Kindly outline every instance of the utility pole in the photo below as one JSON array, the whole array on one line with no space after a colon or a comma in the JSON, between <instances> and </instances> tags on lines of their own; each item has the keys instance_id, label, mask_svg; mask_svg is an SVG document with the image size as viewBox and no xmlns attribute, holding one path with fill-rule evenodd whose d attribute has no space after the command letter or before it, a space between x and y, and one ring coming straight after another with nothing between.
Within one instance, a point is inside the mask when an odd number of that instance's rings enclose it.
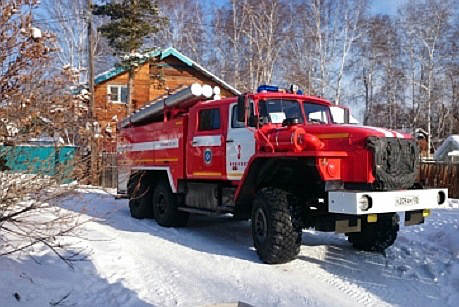
<instances>
[{"instance_id":1,"label":"utility pole","mask_svg":"<svg viewBox=\"0 0 459 307\"><path fill-rule=\"evenodd\" d=\"M130 58L128 63L129 67L128 76L127 99L127 114L125 115L129 116L134 111L133 100L134 81L135 75L135 66L133 65L132 58L136 50L132 49L129 54ZM140 10L139 9L137 5L137 0L131 0L133 5L136 11Z\"/></svg>"},{"instance_id":2,"label":"utility pole","mask_svg":"<svg viewBox=\"0 0 459 307\"><path fill-rule=\"evenodd\" d=\"M88 42L88 75L90 98L88 110L88 120L90 123L90 127L92 127L92 131L90 132L89 143L91 152L90 155L90 161L89 180L90 184L97 185L97 174L98 166L97 168L98 147L96 141L94 137L95 133L96 133L94 123L95 116L94 111L94 70L93 47L93 32L92 25L93 21L92 8L92 0L87 0L88 12L87 28Z\"/></svg>"},{"instance_id":3,"label":"utility pole","mask_svg":"<svg viewBox=\"0 0 459 307\"><path fill-rule=\"evenodd\" d=\"M92 11L92 0L87 0L88 12L87 34L88 36L88 72L89 86L90 98L89 112L89 117L91 120L93 116L94 100L94 72L93 49L93 35L92 24L93 20Z\"/></svg>"},{"instance_id":4,"label":"utility pole","mask_svg":"<svg viewBox=\"0 0 459 307\"><path fill-rule=\"evenodd\" d=\"M365 110L364 115L363 126L368 125L369 111L369 102L368 87L368 83L367 74L364 66L363 71L363 79L365 90Z\"/></svg>"}]
</instances>

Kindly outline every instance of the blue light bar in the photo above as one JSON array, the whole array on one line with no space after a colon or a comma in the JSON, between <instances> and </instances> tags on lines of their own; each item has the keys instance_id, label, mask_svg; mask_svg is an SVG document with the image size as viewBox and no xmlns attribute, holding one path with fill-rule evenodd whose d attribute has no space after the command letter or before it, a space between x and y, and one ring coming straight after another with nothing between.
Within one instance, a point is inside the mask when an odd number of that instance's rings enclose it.
<instances>
[{"instance_id":1,"label":"blue light bar","mask_svg":"<svg viewBox=\"0 0 459 307\"><path fill-rule=\"evenodd\" d=\"M280 89L276 86L268 85L260 85L257 89L257 93L259 93L263 91L272 92L278 92L279 90Z\"/></svg>"}]
</instances>

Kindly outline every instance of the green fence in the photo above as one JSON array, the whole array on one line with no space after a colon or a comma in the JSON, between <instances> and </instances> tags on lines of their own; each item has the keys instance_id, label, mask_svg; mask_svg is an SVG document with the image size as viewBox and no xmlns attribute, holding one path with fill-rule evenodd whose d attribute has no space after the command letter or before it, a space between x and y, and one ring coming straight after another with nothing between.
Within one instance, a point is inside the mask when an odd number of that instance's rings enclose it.
<instances>
[{"instance_id":1,"label":"green fence","mask_svg":"<svg viewBox=\"0 0 459 307\"><path fill-rule=\"evenodd\" d=\"M19 146L0 146L0 160L0 164L3 164L3 168L12 171L17 171L43 175L53 176L57 175L70 180L73 169L73 161L77 148L73 146L66 146L56 147L48 145L21 145Z\"/></svg>"}]
</instances>

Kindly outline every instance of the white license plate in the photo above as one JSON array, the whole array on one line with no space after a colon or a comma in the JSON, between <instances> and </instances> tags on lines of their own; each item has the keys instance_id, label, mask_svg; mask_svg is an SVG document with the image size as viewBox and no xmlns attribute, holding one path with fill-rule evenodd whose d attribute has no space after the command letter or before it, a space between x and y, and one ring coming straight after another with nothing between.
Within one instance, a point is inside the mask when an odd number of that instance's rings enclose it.
<instances>
[{"instance_id":1,"label":"white license plate","mask_svg":"<svg viewBox=\"0 0 459 307\"><path fill-rule=\"evenodd\" d=\"M417 196L405 196L401 197L396 197L395 200L395 206L414 206L419 204L419 197Z\"/></svg>"}]
</instances>

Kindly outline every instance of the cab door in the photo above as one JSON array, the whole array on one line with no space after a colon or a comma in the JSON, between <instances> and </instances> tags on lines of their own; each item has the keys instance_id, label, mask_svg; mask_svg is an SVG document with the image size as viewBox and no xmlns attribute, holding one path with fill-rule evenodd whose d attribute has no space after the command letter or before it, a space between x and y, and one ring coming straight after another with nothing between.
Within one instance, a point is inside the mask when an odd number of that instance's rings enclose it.
<instances>
[{"instance_id":1,"label":"cab door","mask_svg":"<svg viewBox=\"0 0 459 307\"><path fill-rule=\"evenodd\" d=\"M254 130L245 126L245 123L239 122L237 117L238 109L237 103L230 104L229 111L228 125L226 143L226 167L227 179L232 180L239 180L241 179L250 159L255 153L255 145ZM253 109L253 105L251 105L251 109Z\"/></svg>"},{"instance_id":2,"label":"cab door","mask_svg":"<svg viewBox=\"0 0 459 307\"><path fill-rule=\"evenodd\" d=\"M188 178L201 179L221 179L225 174L225 147L226 137L224 134L226 121L222 121L224 111L221 106L217 106L205 105L192 111L190 115L188 140L187 141L187 150L186 155L187 159L186 168Z\"/></svg>"}]
</instances>

